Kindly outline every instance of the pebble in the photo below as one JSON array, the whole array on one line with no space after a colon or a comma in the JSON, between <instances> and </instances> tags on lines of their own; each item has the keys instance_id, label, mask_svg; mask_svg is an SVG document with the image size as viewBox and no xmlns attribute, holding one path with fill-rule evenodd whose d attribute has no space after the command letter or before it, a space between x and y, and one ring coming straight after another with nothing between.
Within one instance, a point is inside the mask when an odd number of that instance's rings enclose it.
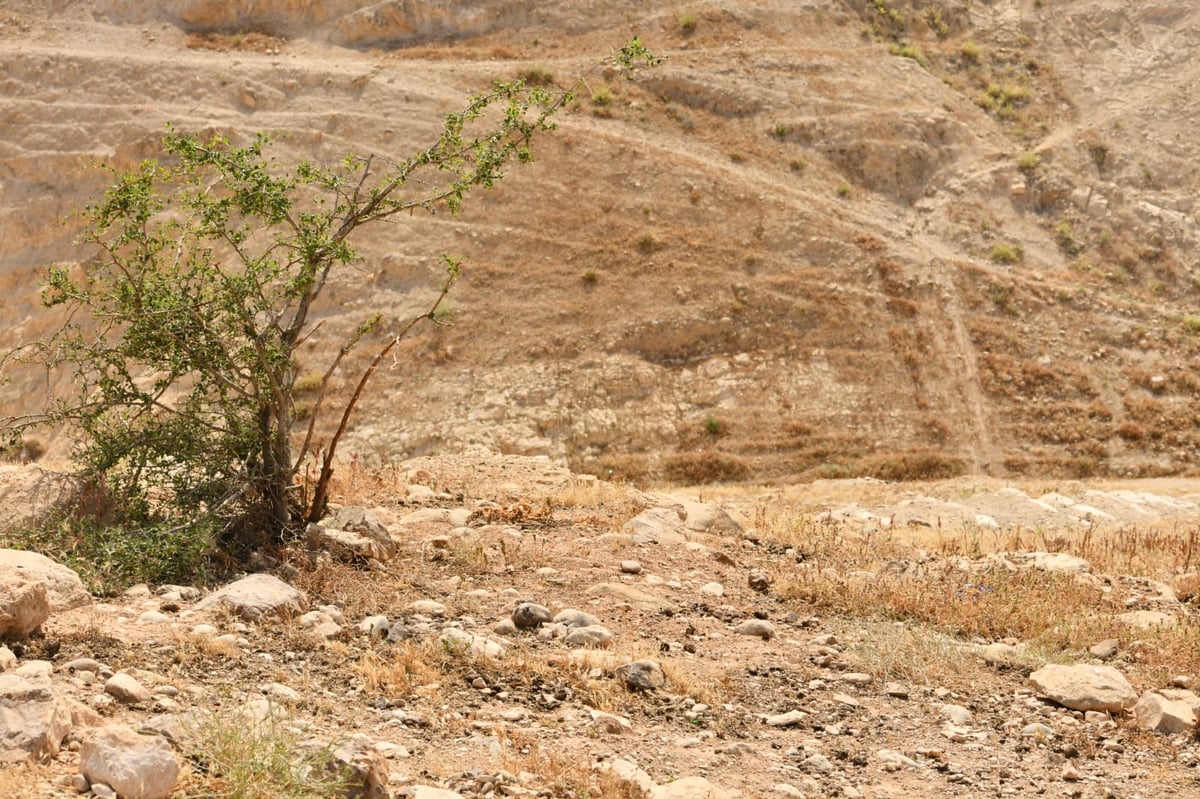
<instances>
[{"instance_id":1,"label":"pebble","mask_svg":"<svg viewBox=\"0 0 1200 799\"><path fill-rule=\"evenodd\" d=\"M636 575L642 573L642 566L637 560L624 560L620 562L619 569L621 573Z\"/></svg>"},{"instance_id":2,"label":"pebble","mask_svg":"<svg viewBox=\"0 0 1200 799\"><path fill-rule=\"evenodd\" d=\"M800 710L793 710L785 713L769 716L765 719L765 723L769 726L776 727L785 727L797 725L802 723L809 718L809 714Z\"/></svg>"},{"instance_id":3,"label":"pebble","mask_svg":"<svg viewBox=\"0 0 1200 799\"><path fill-rule=\"evenodd\" d=\"M153 697L151 693L132 676L123 672L114 675L105 682L105 692L120 702L127 704L138 704L151 701Z\"/></svg>"},{"instance_id":4,"label":"pebble","mask_svg":"<svg viewBox=\"0 0 1200 799\"><path fill-rule=\"evenodd\" d=\"M721 583L717 582L709 582L700 587L699 592L701 595L711 597L722 597L724 594L724 589Z\"/></svg>"}]
</instances>

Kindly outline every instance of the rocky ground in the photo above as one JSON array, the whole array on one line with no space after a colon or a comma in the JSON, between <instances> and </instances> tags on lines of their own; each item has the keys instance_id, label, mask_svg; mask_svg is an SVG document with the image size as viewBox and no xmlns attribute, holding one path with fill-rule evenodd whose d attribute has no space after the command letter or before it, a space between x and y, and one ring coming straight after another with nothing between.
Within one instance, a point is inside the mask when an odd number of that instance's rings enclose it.
<instances>
[{"instance_id":1,"label":"rocky ground","mask_svg":"<svg viewBox=\"0 0 1200 799\"><path fill-rule=\"evenodd\" d=\"M1018 525L1002 510L1085 502L1113 517L1114 529L1130 529L1117 507L1136 492L1142 505L1163 508L1180 538L1199 514L1187 484L1114 487L1047 500L1045 494L934 484L911 489L865 483L824 484L784 497L745 491L712 504L685 495L648 493L571 474L543 459L493 456L477 451L463 458L409 461L392 472L359 476L345 486L346 506L292 552L259 560L260 571L223 587L138 586L108 599L83 596L67 577L52 581L48 597L53 610L35 635L14 637L3 656L3 796L65 797L87 788L78 772L113 781L99 764L130 745L167 784L164 794L125 788L121 796L225 796L236 780L214 751L231 738L282 736L291 759L325 745L359 766L358 795L436 797L547 796L758 797L1189 797L1200 793L1200 743L1196 741L1195 630L1187 572L1163 582L1137 575L1107 575L1080 557L1069 525L1057 552L940 550L929 542L936 522L898 524L914 497L951 493L1010 537ZM1032 575L1027 604L1040 607L1039 583L1056 583L1055 597L1087 589L1094 606L1064 615L1111 617L1113 637L1054 646L1054 636L973 635L897 613L891 570L907 573L927 603L979 618L1006 597L1006 575ZM866 572L849 557L839 566L819 553L832 540L876 546L890 563ZM316 768L296 787L252 777L260 796L322 796ZM857 494L872 508L869 518L827 505ZM147 733L125 744L112 725ZM833 575L839 588L822 595L819 580ZM836 605L858 586L866 600ZM21 766L33 748L46 762Z\"/></svg>"}]
</instances>

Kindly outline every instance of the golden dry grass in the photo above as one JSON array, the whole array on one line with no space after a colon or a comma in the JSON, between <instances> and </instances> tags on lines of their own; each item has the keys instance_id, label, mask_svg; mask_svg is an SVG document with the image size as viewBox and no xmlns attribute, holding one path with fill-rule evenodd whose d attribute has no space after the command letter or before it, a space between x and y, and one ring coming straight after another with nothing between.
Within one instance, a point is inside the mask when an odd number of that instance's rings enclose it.
<instances>
[{"instance_id":1,"label":"golden dry grass","mask_svg":"<svg viewBox=\"0 0 1200 799\"><path fill-rule=\"evenodd\" d=\"M779 508L759 514L759 533L767 540L800 553L801 562L779 569L775 590L787 599L826 614L848 617L870 625L881 641L858 654L874 663L873 673L916 679L928 673L961 674L964 642L1015 639L1027 645L1026 667L1035 668L1046 661L1087 657L1086 650L1098 641L1115 637L1130 660L1130 672L1147 685L1164 685L1176 674L1200 675L1200 623L1186 607L1175 610L1176 626L1142 631L1118 618L1134 595L1130 581L1117 579L1108 584L1093 574L1132 575L1163 579L1195 567L1196 529L1125 528L1108 531L1022 531L987 534L920 530L920 540L925 556L905 538L907 531L863 531L836 524L814 522ZM1048 549L1073 554L1091 561L1093 576L1014 567L987 554Z\"/></svg>"}]
</instances>

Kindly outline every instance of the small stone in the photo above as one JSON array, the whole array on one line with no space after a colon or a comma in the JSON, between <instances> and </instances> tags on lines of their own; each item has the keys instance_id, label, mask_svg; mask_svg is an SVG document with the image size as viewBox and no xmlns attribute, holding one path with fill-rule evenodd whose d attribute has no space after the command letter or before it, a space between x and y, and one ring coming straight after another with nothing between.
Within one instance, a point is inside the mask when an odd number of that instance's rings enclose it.
<instances>
[{"instance_id":1,"label":"small stone","mask_svg":"<svg viewBox=\"0 0 1200 799\"><path fill-rule=\"evenodd\" d=\"M493 625L492 631L498 635L509 636L516 634L518 629L511 618L505 618Z\"/></svg>"},{"instance_id":2,"label":"small stone","mask_svg":"<svg viewBox=\"0 0 1200 799\"><path fill-rule=\"evenodd\" d=\"M805 799L804 793L794 786L787 783L778 783L771 788L773 792L792 799Z\"/></svg>"},{"instance_id":3,"label":"small stone","mask_svg":"<svg viewBox=\"0 0 1200 799\"><path fill-rule=\"evenodd\" d=\"M751 589L760 593L766 593L769 591L772 581L770 576L766 571L759 569L752 569L748 575L748 584Z\"/></svg>"},{"instance_id":4,"label":"small stone","mask_svg":"<svg viewBox=\"0 0 1200 799\"><path fill-rule=\"evenodd\" d=\"M859 686L865 686L870 684L874 680L871 675L863 673L850 672L842 675L840 679L844 682Z\"/></svg>"},{"instance_id":5,"label":"small stone","mask_svg":"<svg viewBox=\"0 0 1200 799\"><path fill-rule=\"evenodd\" d=\"M724 587L718 582L709 582L700 587L699 592L702 596L717 597L722 597L724 593Z\"/></svg>"},{"instance_id":6,"label":"small stone","mask_svg":"<svg viewBox=\"0 0 1200 799\"><path fill-rule=\"evenodd\" d=\"M1172 735L1180 733L1191 733L1197 728L1197 718L1200 713L1200 697L1188 690L1177 688L1166 688L1145 692L1134 707L1134 712L1139 728L1163 734Z\"/></svg>"},{"instance_id":7,"label":"small stone","mask_svg":"<svg viewBox=\"0 0 1200 799\"><path fill-rule=\"evenodd\" d=\"M98 782L90 785L90 793L97 799L119 799L117 793L113 788L103 782Z\"/></svg>"},{"instance_id":8,"label":"small stone","mask_svg":"<svg viewBox=\"0 0 1200 799\"><path fill-rule=\"evenodd\" d=\"M1021 736L1034 738L1040 741L1045 740L1049 740L1055 737L1053 729L1047 725L1040 723L1031 723L1024 726L1020 732Z\"/></svg>"},{"instance_id":9,"label":"small stone","mask_svg":"<svg viewBox=\"0 0 1200 799\"><path fill-rule=\"evenodd\" d=\"M534 603L526 602L517 605L511 615L511 621L517 630L531 630L551 621L554 615L548 608Z\"/></svg>"},{"instance_id":10,"label":"small stone","mask_svg":"<svg viewBox=\"0 0 1200 799\"><path fill-rule=\"evenodd\" d=\"M945 704L940 709L941 715L953 723L960 726L968 726L973 720L973 715L968 709L960 705L950 704Z\"/></svg>"},{"instance_id":11,"label":"small stone","mask_svg":"<svg viewBox=\"0 0 1200 799\"><path fill-rule=\"evenodd\" d=\"M1118 653L1119 647L1119 643L1118 639L1106 639L1096 644L1089 648L1089 653L1096 658L1103 660L1108 660L1114 657Z\"/></svg>"},{"instance_id":12,"label":"small stone","mask_svg":"<svg viewBox=\"0 0 1200 799\"><path fill-rule=\"evenodd\" d=\"M775 634L775 630L774 626L770 621L759 619L749 619L738 624L734 629L735 634L750 636L755 636L767 641L771 640Z\"/></svg>"},{"instance_id":13,"label":"small stone","mask_svg":"<svg viewBox=\"0 0 1200 799\"><path fill-rule=\"evenodd\" d=\"M300 693L294 689L281 683L273 682L266 687L264 693L269 696L284 702L292 703L299 702L301 698Z\"/></svg>"},{"instance_id":14,"label":"small stone","mask_svg":"<svg viewBox=\"0 0 1200 799\"><path fill-rule=\"evenodd\" d=\"M71 778L70 783L71 787L78 793L87 793L90 789L90 785L86 777L81 774L74 774Z\"/></svg>"},{"instance_id":15,"label":"small stone","mask_svg":"<svg viewBox=\"0 0 1200 799\"><path fill-rule=\"evenodd\" d=\"M809 718L809 714L800 710L793 710L785 713L769 716L765 719L765 723L769 726L776 727L789 727L804 723Z\"/></svg>"},{"instance_id":16,"label":"small stone","mask_svg":"<svg viewBox=\"0 0 1200 799\"><path fill-rule=\"evenodd\" d=\"M908 699L910 695L908 688L900 683L893 682L885 683L885 694L892 697L902 699Z\"/></svg>"},{"instance_id":17,"label":"small stone","mask_svg":"<svg viewBox=\"0 0 1200 799\"><path fill-rule=\"evenodd\" d=\"M624 560L620 562L619 569L621 573L636 575L642 573L642 566L637 560Z\"/></svg>"},{"instance_id":18,"label":"small stone","mask_svg":"<svg viewBox=\"0 0 1200 799\"><path fill-rule=\"evenodd\" d=\"M135 622L138 624L158 624L165 623L170 621L170 617L166 614L159 611L150 610L139 615Z\"/></svg>"},{"instance_id":19,"label":"small stone","mask_svg":"<svg viewBox=\"0 0 1200 799\"><path fill-rule=\"evenodd\" d=\"M831 773L834 769L832 762L826 757L820 753L809 756L800 765L808 770L824 774Z\"/></svg>"},{"instance_id":20,"label":"small stone","mask_svg":"<svg viewBox=\"0 0 1200 799\"><path fill-rule=\"evenodd\" d=\"M406 607L406 612L411 615L420 615L435 618L443 618L447 612L447 608L445 604L434 600L422 599L411 603Z\"/></svg>"},{"instance_id":21,"label":"small stone","mask_svg":"<svg viewBox=\"0 0 1200 799\"><path fill-rule=\"evenodd\" d=\"M203 599L195 606L195 610L214 610L221 607L227 608L246 621L256 621L269 616L293 616L303 612L307 597L303 593L273 575L262 573L255 573L226 586Z\"/></svg>"},{"instance_id":22,"label":"small stone","mask_svg":"<svg viewBox=\"0 0 1200 799\"><path fill-rule=\"evenodd\" d=\"M632 731L632 724L628 719L616 715L593 709L590 713L594 728L603 733L612 734L623 734Z\"/></svg>"},{"instance_id":23,"label":"small stone","mask_svg":"<svg viewBox=\"0 0 1200 799\"><path fill-rule=\"evenodd\" d=\"M105 692L124 704L139 704L151 701L153 697L149 690L142 686L140 682L127 673L122 672L114 675L106 681L104 688Z\"/></svg>"}]
</instances>

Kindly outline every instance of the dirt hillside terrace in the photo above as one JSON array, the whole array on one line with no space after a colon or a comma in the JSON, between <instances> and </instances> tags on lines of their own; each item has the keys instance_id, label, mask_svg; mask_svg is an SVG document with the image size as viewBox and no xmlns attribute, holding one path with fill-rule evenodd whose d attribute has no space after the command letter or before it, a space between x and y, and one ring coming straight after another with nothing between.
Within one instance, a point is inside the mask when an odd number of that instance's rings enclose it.
<instances>
[{"instance_id":1,"label":"dirt hillside terrace","mask_svg":"<svg viewBox=\"0 0 1200 799\"><path fill-rule=\"evenodd\" d=\"M668 61L634 78L598 74L538 153L538 160L469 202L464 215L404 218L362 245L364 261L325 297L326 333L348 330L375 311L400 319L425 306L445 252L467 258L466 278L452 297L453 325L427 329L409 344L358 415L351 449L375 463L479 443L501 452L551 455L582 471L635 479L790 481L827 477L1186 475L1195 471L1200 428L1194 402L1198 348L1196 196L1200 10L1187 3L1098 0L802 0L680 3L354 2L3 2L0 6L0 273L7 345L44 333L49 324L36 301L40 267L82 259L71 215L103 186L95 160L126 167L155 154L165 124L245 138L257 130L274 134L279 158L335 160L348 153L404 154L431 140L443 114L493 79L546 74L562 85L635 33ZM30 373L3 388L4 412L24 411L46 385Z\"/></svg>"}]
</instances>

